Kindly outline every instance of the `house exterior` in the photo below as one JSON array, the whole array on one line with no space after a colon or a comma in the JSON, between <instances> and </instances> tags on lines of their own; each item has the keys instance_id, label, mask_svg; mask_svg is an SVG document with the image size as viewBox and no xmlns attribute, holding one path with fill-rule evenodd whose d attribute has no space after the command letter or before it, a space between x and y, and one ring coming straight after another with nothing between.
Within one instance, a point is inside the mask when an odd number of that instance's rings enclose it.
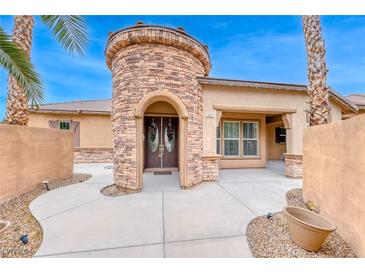
<instances>
[{"instance_id":1,"label":"house exterior","mask_svg":"<svg viewBox=\"0 0 365 274\"><path fill-rule=\"evenodd\" d=\"M309 99L306 86L301 85L221 79L209 77L211 64L208 47L189 35L182 28L174 29L161 26L138 24L109 35L105 52L107 65L112 73L113 87L111 100L95 100L48 104L43 105L37 110L31 109L29 125L39 127L50 127L75 131L75 162L105 162L114 161L114 180L116 184L129 189L141 190L143 186L143 171L179 170L181 188L189 188L204 181L215 181L218 177L219 169L232 168L264 168L269 160L285 159L285 174L290 177L302 177L302 167L303 131L308 125L306 111ZM330 97L331 111L331 120L335 121L358 114L359 109L354 98L346 99L331 89Z\"/></svg>"}]
</instances>

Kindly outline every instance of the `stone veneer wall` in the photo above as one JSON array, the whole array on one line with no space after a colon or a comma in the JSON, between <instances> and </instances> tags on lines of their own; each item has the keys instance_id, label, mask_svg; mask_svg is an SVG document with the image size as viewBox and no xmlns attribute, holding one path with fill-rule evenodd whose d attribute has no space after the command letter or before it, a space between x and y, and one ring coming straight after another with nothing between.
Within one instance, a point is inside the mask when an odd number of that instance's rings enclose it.
<instances>
[{"instance_id":1,"label":"stone veneer wall","mask_svg":"<svg viewBox=\"0 0 365 274\"><path fill-rule=\"evenodd\" d=\"M137 104L146 94L160 90L167 90L181 99L188 112L186 150L187 176L184 188L200 183L203 179L202 168L203 128L203 106L202 89L196 78L208 74L210 67L209 56L205 47L195 40L180 31L161 27L143 25L127 29L110 36L106 52L108 65L112 72L113 86L112 112L114 148L114 183L130 189L138 189L137 181L136 138L136 126L135 109Z\"/></svg>"},{"instance_id":2,"label":"stone veneer wall","mask_svg":"<svg viewBox=\"0 0 365 274\"><path fill-rule=\"evenodd\" d=\"M203 166L203 181L217 181L219 177L219 158L203 158L202 162Z\"/></svg>"},{"instance_id":3,"label":"stone veneer wall","mask_svg":"<svg viewBox=\"0 0 365 274\"><path fill-rule=\"evenodd\" d=\"M303 172L303 157L302 155L294 154L290 154L286 153L285 155L284 153L285 165L285 174L287 177L296 178L302 178Z\"/></svg>"},{"instance_id":4,"label":"stone veneer wall","mask_svg":"<svg viewBox=\"0 0 365 274\"><path fill-rule=\"evenodd\" d=\"M111 148L74 148L74 163L95 163L112 162L113 160L112 153L113 155L113 149Z\"/></svg>"}]
</instances>

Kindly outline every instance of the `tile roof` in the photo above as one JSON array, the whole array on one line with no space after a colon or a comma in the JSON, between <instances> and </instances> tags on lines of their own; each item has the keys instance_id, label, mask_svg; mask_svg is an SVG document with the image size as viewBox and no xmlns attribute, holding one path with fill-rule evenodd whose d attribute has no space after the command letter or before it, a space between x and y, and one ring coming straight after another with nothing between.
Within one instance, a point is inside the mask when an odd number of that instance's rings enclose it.
<instances>
[{"instance_id":1,"label":"tile roof","mask_svg":"<svg viewBox=\"0 0 365 274\"><path fill-rule=\"evenodd\" d=\"M350 101L354 104L361 108L365 108L365 94L353 94L346 96L346 99Z\"/></svg>"},{"instance_id":2,"label":"tile roof","mask_svg":"<svg viewBox=\"0 0 365 274\"><path fill-rule=\"evenodd\" d=\"M68 102L56 103L41 104L38 110L30 109L31 112L54 112L75 113L98 114L111 114L111 99L101 99L99 100L90 100L72 101Z\"/></svg>"}]
</instances>

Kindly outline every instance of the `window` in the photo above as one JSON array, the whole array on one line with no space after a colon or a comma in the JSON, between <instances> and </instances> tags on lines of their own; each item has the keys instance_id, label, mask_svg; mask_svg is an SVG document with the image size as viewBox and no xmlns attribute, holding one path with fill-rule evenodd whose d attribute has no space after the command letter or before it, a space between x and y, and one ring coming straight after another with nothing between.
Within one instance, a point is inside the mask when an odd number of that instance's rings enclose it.
<instances>
[{"instance_id":1,"label":"window","mask_svg":"<svg viewBox=\"0 0 365 274\"><path fill-rule=\"evenodd\" d=\"M283 127L276 127L275 130L275 141L276 143L285 144L286 142L286 129Z\"/></svg>"},{"instance_id":2,"label":"window","mask_svg":"<svg viewBox=\"0 0 365 274\"><path fill-rule=\"evenodd\" d=\"M236 122L226 121L224 123L224 155L227 156L239 156L240 154L239 146L240 134L240 122Z\"/></svg>"},{"instance_id":3,"label":"window","mask_svg":"<svg viewBox=\"0 0 365 274\"><path fill-rule=\"evenodd\" d=\"M246 156L257 156L258 154L258 123L256 122L243 122L243 155Z\"/></svg>"},{"instance_id":4,"label":"window","mask_svg":"<svg viewBox=\"0 0 365 274\"><path fill-rule=\"evenodd\" d=\"M70 128L70 122L66 121L60 121L59 124L59 128L65 130L69 130Z\"/></svg>"},{"instance_id":5,"label":"window","mask_svg":"<svg viewBox=\"0 0 365 274\"><path fill-rule=\"evenodd\" d=\"M220 130L221 130L220 125L220 123L216 129L216 153L219 154L220 154L221 139L221 135Z\"/></svg>"}]
</instances>

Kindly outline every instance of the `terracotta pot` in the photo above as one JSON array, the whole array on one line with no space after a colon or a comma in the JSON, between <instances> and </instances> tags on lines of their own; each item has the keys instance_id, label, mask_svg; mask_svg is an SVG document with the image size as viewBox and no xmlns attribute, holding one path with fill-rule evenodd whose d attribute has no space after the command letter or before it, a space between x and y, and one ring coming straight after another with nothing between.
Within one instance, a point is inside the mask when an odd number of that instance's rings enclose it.
<instances>
[{"instance_id":1,"label":"terracotta pot","mask_svg":"<svg viewBox=\"0 0 365 274\"><path fill-rule=\"evenodd\" d=\"M4 231L10 226L10 222L8 221L6 221L0 220L0 234Z\"/></svg>"},{"instance_id":2,"label":"terracotta pot","mask_svg":"<svg viewBox=\"0 0 365 274\"><path fill-rule=\"evenodd\" d=\"M297 207L287 207L283 209L288 222L289 230L291 235L291 239L298 245L303 248L309 251L317 252L325 241L328 235L336 229L336 227L333 223L322 216L321 215L305 209Z\"/></svg>"}]
</instances>

